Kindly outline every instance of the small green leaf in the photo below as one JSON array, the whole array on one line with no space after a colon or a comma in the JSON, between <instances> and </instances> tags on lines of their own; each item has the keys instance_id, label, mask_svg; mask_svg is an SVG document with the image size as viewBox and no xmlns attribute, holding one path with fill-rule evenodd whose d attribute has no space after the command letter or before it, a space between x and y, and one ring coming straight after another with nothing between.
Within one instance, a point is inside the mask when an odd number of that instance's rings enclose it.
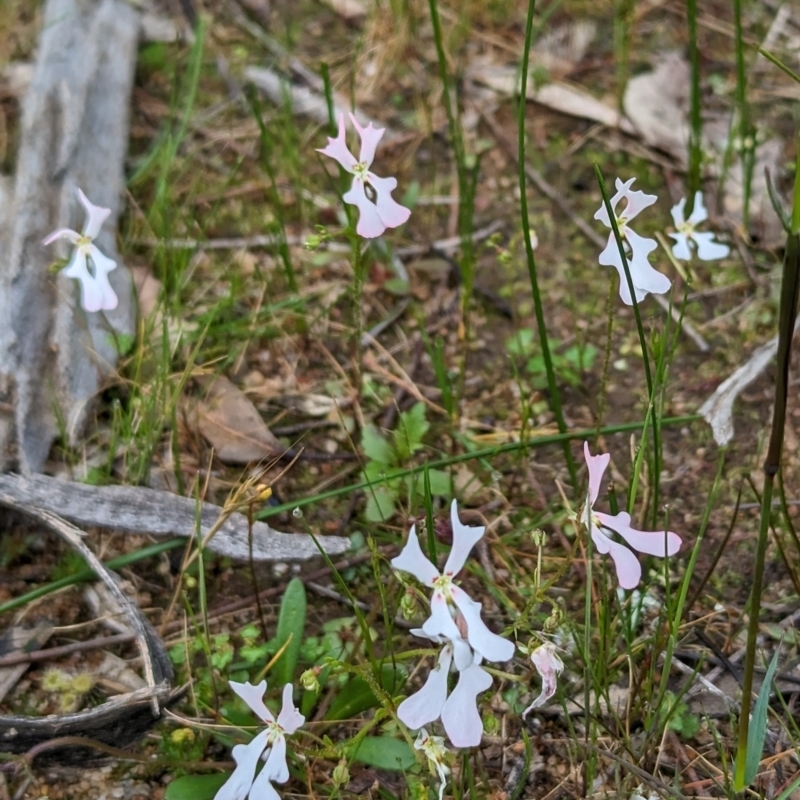
<instances>
[{"instance_id":1,"label":"small green leaf","mask_svg":"<svg viewBox=\"0 0 800 800\"><path fill-rule=\"evenodd\" d=\"M530 354L533 344L534 334L532 329L527 328L518 331L507 340L506 346L509 354L517 356L525 356Z\"/></svg>"},{"instance_id":2,"label":"small green leaf","mask_svg":"<svg viewBox=\"0 0 800 800\"><path fill-rule=\"evenodd\" d=\"M359 743L358 748L352 756L354 760L375 768L390 771L405 771L412 767L416 762L415 754L407 742L389 737L375 737L367 736Z\"/></svg>"},{"instance_id":3,"label":"small green leaf","mask_svg":"<svg viewBox=\"0 0 800 800\"><path fill-rule=\"evenodd\" d=\"M394 515L397 498L397 490L395 487L383 485L385 486L374 486L367 489L367 504L365 512L365 516L368 522L383 522L388 520Z\"/></svg>"},{"instance_id":4,"label":"small green leaf","mask_svg":"<svg viewBox=\"0 0 800 800\"><path fill-rule=\"evenodd\" d=\"M398 425L393 434L395 448L398 458L401 463L422 447L423 439L429 428L429 424L426 419L426 412L424 403L418 402L410 409L400 414Z\"/></svg>"},{"instance_id":5,"label":"small green leaf","mask_svg":"<svg viewBox=\"0 0 800 800\"><path fill-rule=\"evenodd\" d=\"M376 426L372 424L364 425L361 442L365 456L371 461L378 462L388 465L396 462L396 455L390 442L381 435Z\"/></svg>"},{"instance_id":6,"label":"small green leaf","mask_svg":"<svg viewBox=\"0 0 800 800\"><path fill-rule=\"evenodd\" d=\"M433 496L440 496L449 497L451 493L451 482L449 474L440 469L429 469L428 472L430 483L430 491Z\"/></svg>"},{"instance_id":7,"label":"small green leaf","mask_svg":"<svg viewBox=\"0 0 800 800\"><path fill-rule=\"evenodd\" d=\"M186 775L177 778L169 783L164 794L165 800L212 800L229 777L231 773L216 774Z\"/></svg>"},{"instance_id":8,"label":"small green leaf","mask_svg":"<svg viewBox=\"0 0 800 800\"><path fill-rule=\"evenodd\" d=\"M280 687L293 681L299 657L305 627L307 603L304 584L299 578L295 577L288 584L281 603L277 628L276 639L279 650L288 641L288 645L283 653L274 666L272 673L275 677Z\"/></svg>"}]
</instances>

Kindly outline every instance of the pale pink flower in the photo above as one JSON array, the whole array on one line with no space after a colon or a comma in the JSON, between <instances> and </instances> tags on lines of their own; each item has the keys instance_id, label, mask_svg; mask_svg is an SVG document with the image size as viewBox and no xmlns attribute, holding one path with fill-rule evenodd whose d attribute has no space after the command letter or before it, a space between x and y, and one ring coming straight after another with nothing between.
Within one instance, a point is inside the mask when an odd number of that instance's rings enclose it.
<instances>
[{"instance_id":1,"label":"pale pink flower","mask_svg":"<svg viewBox=\"0 0 800 800\"><path fill-rule=\"evenodd\" d=\"M615 184L618 191L610 200L620 234L626 247L626 255L637 302L641 302L648 293L662 294L670 290L671 282L667 277L653 268L648 259L649 254L657 248L657 242L653 239L640 236L629 227L629 223L644 209L656 202L657 197L631 188L634 177L623 183L618 177ZM609 234L607 246L599 255L599 264L607 266L614 266L619 273L620 283L619 291L622 301L628 305L633 304L620 252L612 230ZM593 217L609 228L612 227L604 202ZM616 207L623 199L626 203L624 208L617 212Z\"/></svg>"},{"instance_id":2,"label":"pale pink flower","mask_svg":"<svg viewBox=\"0 0 800 800\"><path fill-rule=\"evenodd\" d=\"M522 713L523 718L531 711L542 706L552 698L557 688L557 678L564 669L564 665L557 653L555 645L549 642L536 648L530 655L531 660L542 679L542 688L538 697Z\"/></svg>"},{"instance_id":3,"label":"pale pink flower","mask_svg":"<svg viewBox=\"0 0 800 800\"><path fill-rule=\"evenodd\" d=\"M108 280L108 273L116 268L116 263L101 252L93 242L98 235L103 224L111 212L109 209L93 205L79 188L78 196L87 213L87 219L82 234L67 228L57 229L42 241L46 246L58 239L68 239L75 247L71 259L63 271L66 276L80 281L83 307L87 312L116 309L118 300ZM94 272L89 269L91 263Z\"/></svg>"},{"instance_id":4,"label":"pale pink flower","mask_svg":"<svg viewBox=\"0 0 800 800\"><path fill-rule=\"evenodd\" d=\"M591 456L588 443L584 442L584 452L589 474L589 486L587 499L582 516L583 521L590 533L595 546L601 554L610 554L616 569L619 585L625 589L636 588L641 578L641 565L632 551L610 538L609 533L617 533L635 550L642 553L660 557L672 556L677 553L681 545L681 539L676 533L662 531L644 532L631 528L631 516L625 512L612 515L594 511L593 506L598 496L602 477L610 461L610 454Z\"/></svg>"},{"instance_id":5,"label":"pale pink flower","mask_svg":"<svg viewBox=\"0 0 800 800\"><path fill-rule=\"evenodd\" d=\"M392 198L391 193L397 186L397 180L393 177L381 178L370 171L377 145L386 129L374 128L372 122L365 128L361 126L351 112L350 118L361 139L361 147L358 161L352 154L346 144L344 115L340 114L338 120L338 134L336 138L329 138L327 146L317 151L335 159L347 172L354 176L351 189L343 196L344 201L357 206L359 210L357 233L366 239L381 236L386 228L393 228L403 224L408 220L411 212Z\"/></svg>"},{"instance_id":6,"label":"pale pink flower","mask_svg":"<svg viewBox=\"0 0 800 800\"><path fill-rule=\"evenodd\" d=\"M702 260L714 260L724 258L729 254L730 250L728 246L714 241L714 232L699 232L695 230L696 226L708 219L708 214L704 206L702 192L698 191L695 195L694 208L687 221L684 214L686 199L681 199L679 203L672 208L671 212L677 232L668 234L676 243L672 249L673 254L676 259L690 261L692 256L690 243L695 245L697 252L697 257Z\"/></svg>"},{"instance_id":7,"label":"pale pink flower","mask_svg":"<svg viewBox=\"0 0 800 800\"><path fill-rule=\"evenodd\" d=\"M285 736L293 733L306 721L294 705L292 697L293 687L289 683L284 687L282 708L276 720L262 700L268 684L263 680L257 685L229 681L231 688L265 724L265 728L246 745L236 745L231 752L238 766L215 796L215 800L243 800L247 797L260 800L279 800L279 796L271 782L285 783L290 778L286 757L286 743ZM261 772L255 777L255 771L260 758L265 762Z\"/></svg>"},{"instance_id":8,"label":"pale pink flower","mask_svg":"<svg viewBox=\"0 0 800 800\"><path fill-rule=\"evenodd\" d=\"M453 536L453 543L442 574L423 554L419 544L415 526L411 528L407 542L400 554L391 561L394 568L411 574L424 585L433 589L430 617L423 624L422 629L428 637L441 636L451 641L459 640L462 635L454 619L456 608L460 612L467 627L465 638L474 650L488 660L497 662L510 660L514 654L514 643L491 632L481 618L482 605L474 601L459 587L454 584L453 578L463 567L472 548L484 535L484 526L475 527L462 524L458 516L457 503L453 500L451 506L451 521Z\"/></svg>"},{"instance_id":9,"label":"pale pink flower","mask_svg":"<svg viewBox=\"0 0 800 800\"><path fill-rule=\"evenodd\" d=\"M425 683L419 691L404 700L398 708L398 718L411 729L417 729L440 718L450 741L457 747L472 747L480 744L483 732L483 724L477 704L477 696L490 688L493 682L490 674L480 666L482 659L479 653L474 653L460 637L450 641L441 636L429 635L421 629L414 629L412 633L444 645L439 655L436 666L431 670ZM448 697L448 677L451 666L455 666L459 674L457 685Z\"/></svg>"}]
</instances>

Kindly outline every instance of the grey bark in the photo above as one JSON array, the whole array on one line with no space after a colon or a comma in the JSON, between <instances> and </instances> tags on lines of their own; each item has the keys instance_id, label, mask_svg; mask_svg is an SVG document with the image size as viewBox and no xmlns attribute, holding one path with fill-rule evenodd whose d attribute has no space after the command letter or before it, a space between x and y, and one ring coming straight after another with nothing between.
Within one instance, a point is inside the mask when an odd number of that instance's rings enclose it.
<instances>
[{"instance_id":1,"label":"grey bark","mask_svg":"<svg viewBox=\"0 0 800 800\"><path fill-rule=\"evenodd\" d=\"M134 332L135 308L130 276L117 254L114 234L124 188L123 168L128 138L129 108L139 28L139 13L127 0L47 0L34 74L24 100L12 212L1 249L5 256L0 263L0 469L15 466L23 472L41 471L53 442L63 427L73 442L79 436L103 377L112 371L117 362L116 336ZM79 186L95 205L109 207L112 212L96 242L99 249L119 264L109 277L120 302L114 312L85 313L80 305L79 287L71 280L48 271L56 258L68 256L64 242L45 248L41 240L59 226L82 230L84 215L75 193Z\"/></svg>"},{"instance_id":2,"label":"grey bark","mask_svg":"<svg viewBox=\"0 0 800 800\"><path fill-rule=\"evenodd\" d=\"M22 476L11 474L0 474L0 507L7 500L14 504L55 513L81 527L96 527L123 532L161 537L170 536L194 536L197 528L197 504L193 499L143 487L115 486L99 487L59 480L41 475ZM247 560L250 555L250 536L252 532L252 558L257 561L288 560L303 560L319 555L319 549L309 535L277 532L264 522L254 521L251 532L247 517L240 513L231 513L208 543L208 549L232 558ZM199 516L200 537L204 537L216 527L224 510L210 503L202 503ZM315 541L330 554L342 553L350 546L348 537L318 536Z\"/></svg>"}]
</instances>

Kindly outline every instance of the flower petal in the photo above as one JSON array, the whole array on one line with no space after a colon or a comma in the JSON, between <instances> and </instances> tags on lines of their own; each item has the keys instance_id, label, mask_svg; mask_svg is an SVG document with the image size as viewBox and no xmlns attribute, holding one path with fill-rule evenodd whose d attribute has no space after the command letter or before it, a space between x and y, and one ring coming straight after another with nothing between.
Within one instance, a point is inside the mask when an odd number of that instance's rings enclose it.
<instances>
[{"instance_id":1,"label":"flower petal","mask_svg":"<svg viewBox=\"0 0 800 800\"><path fill-rule=\"evenodd\" d=\"M251 800L281 800L280 795L271 783L267 766L265 766L253 782L250 792L250 796Z\"/></svg>"},{"instance_id":2,"label":"flower petal","mask_svg":"<svg viewBox=\"0 0 800 800\"><path fill-rule=\"evenodd\" d=\"M71 229L65 228L60 228L48 235L42 242L43 245L48 245L59 239L66 238L73 244L77 244L80 238L80 234Z\"/></svg>"},{"instance_id":3,"label":"flower petal","mask_svg":"<svg viewBox=\"0 0 800 800\"><path fill-rule=\"evenodd\" d=\"M275 722L274 717L263 702L263 697L266 691L267 685L266 680L262 680L258 685L252 685L249 681L244 683L240 683L233 681L229 681L230 687L247 705L253 712L258 717L265 722Z\"/></svg>"},{"instance_id":4,"label":"flower petal","mask_svg":"<svg viewBox=\"0 0 800 800\"><path fill-rule=\"evenodd\" d=\"M612 233L609 237L608 243L606 247L601 253L598 260L601 265L615 267L619 275L619 292L621 300L627 305L633 305L629 289L626 275L619 251L618 247ZM638 289L634 282L634 291L637 302L641 302L647 294L646 290ZM632 278L633 276L633 270L631 269Z\"/></svg>"},{"instance_id":5,"label":"flower petal","mask_svg":"<svg viewBox=\"0 0 800 800\"><path fill-rule=\"evenodd\" d=\"M81 306L88 312L95 312L101 309L103 305L103 286L89 273L86 256L81 248L76 248L68 265L62 271L65 276L78 280L81 288Z\"/></svg>"},{"instance_id":6,"label":"flower petal","mask_svg":"<svg viewBox=\"0 0 800 800\"><path fill-rule=\"evenodd\" d=\"M278 725L288 734L292 734L305 723L305 718L299 711L294 704L293 699L293 688L292 684L286 684L283 689L282 702L282 707L277 719Z\"/></svg>"},{"instance_id":7,"label":"flower petal","mask_svg":"<svg viewBox=\"0 0 800 800\"><path fill-rule=\"evenodd\" d=\"M93 240L99 233L102 225L111 213L111 209L97 206L91 203L81 189L77 188L77 193L80 201L84 207L87 213L87 219L83 231L83 235Z\"/></svg>"},{"instance_id":8,"label":"flower petal","mask_svg":"<svg viewBox=\"0 0 800 800\"><path fill-rule=\"evenodd\" d=\"M453 646L447 645L442 649L435 667L431 670L425 683L419 691L404 700L397 709L398 718L411 729L417 729L439 717L447 697L448 676L453 656Z\"/></svg>"},{"instance_id":9,"label":"flower petal","mask_svg":"<svg viewBox=\"0 0 800 800\"><path fill-rule=\"evenodd\" d=\"M450 514L453 540L452 546L444 568L444 575L455 576L462 569L473 547L483 536L485 532L485 526L471 526L462 524L458 515L457 502L454 498L451 504Z\"/></svg>"},{"instance_id":10,"label":"flower petal","mask_svg":"<svg viewBox=\"0 0 800 800\"><path fill-rule=\"evenodd\" d=\"M542 679L542 688L538 697L522 713L523 718L532 710L542 706L553 697L557 687L557 679L564 668L564 664L556 652L555 645L548 642L537 648L531 655L531 660Z\"/></svg>"},{"instance_id":11,"label":"flower petal","mask_svg":"<svg viewBox=\"0 0 800 800\"><path fill-rule=\"evenodd\" d=\"M641 578L641 566L637 558L633 552L626 547L607 538L608 548L607 552L609 553L614 562L618 580L620 586L625 589L632 589L637 586Z\"/></svg>"},{"instance_id":12,"label":"flower petal","mask_svg":"<svg viewBox=\"0 0 800 800\"><path fill-rule=\"evenodd\" d=\"M345 122L344 115L340 113L338 119L338 132L335 138L328 138L328 144L325 148L317 149L317 151L335 159L344 169L351 173L354 173L354 168L358 162L349 150L346 143Z\"/></svg>"},{"instance_id":13,"label":"flower petal","mask_svg":"<svg viewBox=\"0 0 800 800\"><path fill-rule=\"evenodd\" d=\"M614 197L626 200L626 208L617 216L622 216L628 222L637 216L641 211L655 203L657 200L657 195L649 195L639 190L631 190L630 187L635 179L631 179L623 184L618 177L615 183L619 194Z\"/></svg>"},{"instance_id":14,"label":"flower petal","mask_svg":"<svg viewBox=\"0 0 800 800\"><path fill-rule=\"evenodd\" d=\"M475 660L475 656L468 642L459 637L447 641L452 645L454 653L454 660L456 668L459 672L469 667Z\"/></svg>"},{"instance_id":15,"label":"flower petal","mask_svg":"<svg viewBox=\"0 0 800 800\"><path fill-rule=\"evenodd\" d=\"M591 537L597 551L602 554L608 554L613 540L597 525L592 521L592 513L587 514L587 521Z\"/></svg>"},{"instance_id":16,"label":"flower petal","mask_svg":"<svg viewBox=\"0 0 800 800\"><path fill-rule=\"evenodd\" d=\"M441 710L441 719L446 732L453 745L457 747L472 747L480 744L483 731L483 724L477 706L477 696L492 686L492 676L476 664L459 673L458 683Z\"/></svg>"},{"instance_id":17,"label":"flower petal","mask_svg":"<svg viewBox=\"0 0 800 800\"><path fill-rule=\"evenodd\" d=\"M584 454L589 474L589 504L593 506L597 499L603 475L610 461L610 454L601 454L596 456L592 456L589 450L588 442L584 442Z\"/></svg>"},{"instance_id":18,"label":"flower petal","mask_svg":"<svg viewBox=\"0 0 800 800\"><path fill-rule=\"evenodd\" d=\"M95 268L95 279L101 294L101 299L100 308L104 310L112 310L117 307L118 300L116 294L110 284L108 277L108 273L115 269L117 265L116 262L106 256L93 244L89 246L89 253Z\"/></svg>"},{"instance_id":19,"label":"flower petal","mask_svg":"<svg viewBox=\"0 0 800 800\"><path fill-rule=\"evenodd\" d=\"M672 252L674 257L679 260L686 261L691 261L692 256L689 244L689 238L687 234L683 233L669 233L668 235L677 243L672 246ZM694 233L694 237L698 236Z\"/></svg>"},{"instance_id":20,"label":"flower petal","mask_svg":"<svg viewBox=\"0 0 800 800\"><path fill-rule=\"evenodd\" d=\"M704 233L695 233L693 237L696 245L698 258L707 261L721 259L727 257L730 252L730 248L726 245L717 242L713 240L714 234L710 232Z\"/></svg>"},{"instance_id":21,"label":"flower petal","mask_svg":"<svg viewBox=\"0 0 800 800\"><path fill-rule=\"evenodd\" d=\"M671 208L671 213L673 220L674 226L678 229L685 224L685 210L686 198L682 198L676 205Z\"/></svg>"},{"instance_id":22,"label":"flower petal","mask_svg":"<svg viewBox=\"0 0 800 800\"><path fill-rule=\"evenodd\" d=\"M697 191L695 195L694 205L692 213L689 217L688 223L694 227L708 219L708 214L704 206L703 196L701 191Z\"/></svg>"},{"instance_id":23,"label":"flower petal","mask_svg":"<svg viewBox=\"0 0 800 800\"><path fill-rule=\"evenodd\" d=\"M662 557L675 555L680 549L682 541L679 535L672 532L659 531L645 532L631 528L631 516L626 512L621 512L616 515L612 515L596 512L596 516L605 528L612 530L622 537L630 546L639 552L655 556Z\"/></svg>"},{"instance_id":24,"label":"flower petal","mask_svg":"<svg viewBox=\"0 0 800 800\"><path fill-rule=\"evenodd\" d=\"M377 206L367 197L363 181L359 178L355 178L350 190L344 194L342 199L346 202L357 206L360 213L356 230L359 235L365 238L376 238L384 233L386 226L382 221L378 213Z\"/></svg>"},{"instance_id":25,"label":"flower petal","mask_svg":"<svg viewBox=\"0 0 800 800\"><path fill-rule=\"evenodd\" d=\"M482 604L472 600L460 587L453 587L451 591L454 602L463 616L467 624L467 640L474 650L488 660L496 662L507 661L513 657L515 649L514 643L490 631L481 618Z\"/></svg>"},{"instance_id":26,"label":"flower petal","mask_svg":"<svg viewBox=\"0 0 800 800\"><path fill-rule=\"evenodd\" d=\"M442 591L437 589L434 592L431 599L431 613L428 619L423 623L422 628L427 635L432 636L440 635L450 640L454 640L461 637L459 630L451 614L449 605L447 599Z\"/></svg>"},{"instance_id":27,"label":"flower petal","mask_svg":"<svg viewBox=\"0 0 800 800\"><path fill-rule=\"evenodd\" d=\"M370 172L367 177L369 183L376 192L376 207L378 215L385 226L389 228L397 227L405 223L411 215L411 211L398 203L391 197L391 192L397 187L397 181L394 177L380 178Z\"/></svg>"},{"instance_id":28,"label":"flower petal","mask_svg":"<svg viewBox=\"0 0 800 800\"><path fill-rule=\"evenodd\" d=\"M626 232L626 239L631 247L631 255L628 261L634 287L638 290L658 294L662 294L669 291L671 284L669 278L653 268L648 259L648 255L657 248L657 242L652 239L640 236L627 227Z\"/></svg>"},{"instance_id":29,"label":"flower petal","mask_svg":"<svg viewBox=\"0 0 800 800\"><path fill-rule=\"evenodd\" d=\"M384 128L374 128L371 121L365 129L360 125L353 114L349 113L350 118L359 135L361 141L361 145L359 159L359 163L368 167L372 164L377 146L386 129Z\"/></svg>"},{"instance_id":30,"label":"flower petal","mask_svg":"<svg viewBox=\"0 0 800 800\"><path fill-rule=\"evenodd\" d=\"M259 759L267 744L268 731L264 730L246 745L242 744L236 745L232 750L232 755L237 764L235 769L229 778L218 791L214 800L245 800L253 784L256 767Z\"/></svg>"},{"instance_id":31,"label":"flower petal","mask_svg":"<svg viewBox=\"0 0 800 800\"><path fill-rule=\"evenodd\" d=\"M259 777L263 777L268 780L280 783L286 783L289 779L290 775L286 758L286 754L287 750L285 738L282 736L272 739L271 747L266 757L264 767ZM256 797L258 793L254 793Z\"/></svg>"},{"instance_id":32,"label":"flower petal","mask_svg":"<svg viewBox=\"0 0 800 800\"><path fill-rule=\"evenodd\" d=\"M399 555L392 559L390 563L395 569L409 573L426 586L432 586L435 580L441 576L435 565L431 563L423 553L420 546L416 531L416 525L411 527L407 541Z\"/></svg>"}]
</instances>

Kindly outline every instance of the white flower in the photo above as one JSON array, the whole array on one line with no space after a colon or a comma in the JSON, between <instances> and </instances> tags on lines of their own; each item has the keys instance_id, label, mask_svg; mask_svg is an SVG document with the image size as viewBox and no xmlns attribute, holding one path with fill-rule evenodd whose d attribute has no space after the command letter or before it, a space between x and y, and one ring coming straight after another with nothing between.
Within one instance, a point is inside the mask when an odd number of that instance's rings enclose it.
<instances>
[{"instance_id":1,"label":"white flower","mask_svg":"<svg viewBox=\"0 0 800 800\"><path fill-rule=\"evenodd\" d=\"M430 617L423 624L422 629L428 637L440 636L453 642L462 638L462 634L454 620L455 606L460 612L467 627L465 638L475 651L488 660L497 662L510 660L514 654L514 643L490 631L481 618L482 605L474 601L460 588L454 584L453 578L463 567L472 548L482 537L485 531L483 526L475 527L464 525L459 520L456 501L452 500L451 517L453 543L442 574L423 554L417 537L415 525L411 528L407 542L400 554L390 562L396 569L410 573L425 585L433 589Z\"/></svg>"},{"instance_id":2,"label":"white flower","mask_svg":"<svg viewBox=\"0 0 800 800\"><path fill-rule=\"evenodd\" d=\"M215 800L244 800L248 795L254 800L279 800L279 796L271 782L285 783L290 777L286 758L286 735L294 733L306 720L299 712L292 701L293 686L289 683L284 687L282 707L277 720L262 701L267 685L264 679L257 686L247 683L229 682L232 689L265 724L265 728L246 745L236 745L231 752L238 765L232 775L216 794ZM256 777L255 772L259 758L264 759L264 767Z\"/></svg>"},{"instance_id":3,"label":"white flower","mask_svg":"<svg viewBox=\"0 0 800 800\"><path fill-rule=\"evenodd\" d=\"M616 532L633 548L639 552L660 557L671 556L677 553L682 542L677 533L664 531L644 532L631 528L631 516L625 512L612 515L594 511L593 505L598 496L602 478L610 460L610 454L594 456L590 455L588 443L584 442L584 452L589 474L589 486L587 499L582 515L583 523L589 531L595 546L601 554L610 554L616 569L619 585L625 589L634 589L641 579L641 567L638 560L632 551L611 539L607 533Z\"/></svg>"},{"instance_id":4,"label":"white flower","mask_svg":"<svg viewBox=\"0 0 800 800\"><path fill-rule=\"evenodd\" d=\"M431 670L425 684L418 692L404 700L398 708L398 718L411 729L417 729L440 718L450 741L457 747L472 747L480 744L483 732L483 723L477 705L477 696L491 687L493 677L480 666L482 660L480 654L473 654L468 645L459 637L450 642L441 637L428 635L421 629L414 629L412 633L444 645L439 655L436 666ZM456 654L455 663L459 676L455 689L448 695L448 675L454 660L454 650Z\"/></svg>"},{"instance_id":5,"label":"white flower","mask_svg":"<svg viewBox=\"0 0 800 800\"><path fill-rule=\"evenodd\" d=\"M523 718L531 711L542 706L553 697L557 687L557 678L563 670L564 664L556 652L556 648L554 644L548 642L535 649L530 655L531 661L541 677L542 681L541 693L522 713Z\"/></svg>"},{"instance_id":6,"label":"white flower","mask_svg":"<svg viewBox=\"0 0 800 800\"><path fill-rule=\"evenodd\" d=\"M668 234L676 243L672 249L673 254L676 259L690 261L692 254L689 244L693 242L697 250L697 256L702 260L714 260L726 257L730 251L729 246L713 241L714 233L710 232L699 233L695 230L696 226L708 219L708 215L703 203L702 192L698 191L695 196L694 208L687 221L684 217L684 210L686 202L685 198L672 208L671 212L677 232Z\"/></svg>"},{"instance_id":7,"label":"white flower","mask_svg":"<svg viewBox=\"0 0 800 800\"><path fill-rule=\"evenodd\" d=\"M626 253L635 295L637 302L641 302L648 293L662 294L668 291L671 285L670 280L651 266L648 259L649 254L658 247L655 240L639 236L628 225L641 211L656 202L658 197L629 189L635 178L623 183L618 177L615 184L618 192L610 199L610 204L614 212L620 235L630 251ZM622 301L628 305L633 304L620 252L612 230L609 234L607 246L599 256L599 264L606 266L614 266L619 273L620 283L619 291ZM609 228L612 227L604 202L593 217ZM616 211L617 204L624 199L627 203L620 213Z\"/></svg>"},{"instance_id":8,"label":"white flower","mask_svg":"<svg viewBox=\"0 0 800 800\"><path fill-rule=\"evenodd\" d=\"M414 744L415 749L422 751L428 760L428 765L431 772L436 771L440 780L439 793L439 800L443 800L444 791L449 773L451 771L445 760L448 754L448 750L444 746L444 741L443 737L429 735L426 729L422 728L419 732L418 736Z\"/></svg>"},{"instance_id":9,"label":"white flower","mask_svg":"<svg viewBox=\"0 0 800 800\"><path fill-rule=\"evenodd\" d=\"M87 213L87 219L82 234L66 228L56 230L42 241L45 246L58 239L67 238L75 247L71 259L63 271L66 276L77 279L81 283L82 305L86 311L111 310L116 308L118 300L108 280L108 273L116 268L116 262L102 254L93 242L99 233L103 223L111 213L110 209L95 206L90 202L82 191L77 189L78 196ZM89 268L89 258L93 267L93 273Z\"/></svg>"},{"instance_id":10,"label":"white flower","mask_svg":"<svg viewBox=\"0 0 800 800\"><path fill-rule=\"evenodd\" d=\"M357 206L359 210L359 220L357 226L357 234L366 238L374 238L380 236L386 228L393 228L405 223L411 214L410 210L399 204L391 197L391 193L397 186L397 181L394 177L382 178L375 175L370 169L378 143L386 129L374 128L371 122L366 128L360 126L353 114L348 114L361 139L361 147L358 161L352 154L346 144L344 115L340 114L338 120L338 134L336 138L329 138L327 147L317 150L336 160L343 168L354 176L352 187L343 197L344 201ZM372 197L366 192L369 186Z\"/></svg>"}]
</instances>

